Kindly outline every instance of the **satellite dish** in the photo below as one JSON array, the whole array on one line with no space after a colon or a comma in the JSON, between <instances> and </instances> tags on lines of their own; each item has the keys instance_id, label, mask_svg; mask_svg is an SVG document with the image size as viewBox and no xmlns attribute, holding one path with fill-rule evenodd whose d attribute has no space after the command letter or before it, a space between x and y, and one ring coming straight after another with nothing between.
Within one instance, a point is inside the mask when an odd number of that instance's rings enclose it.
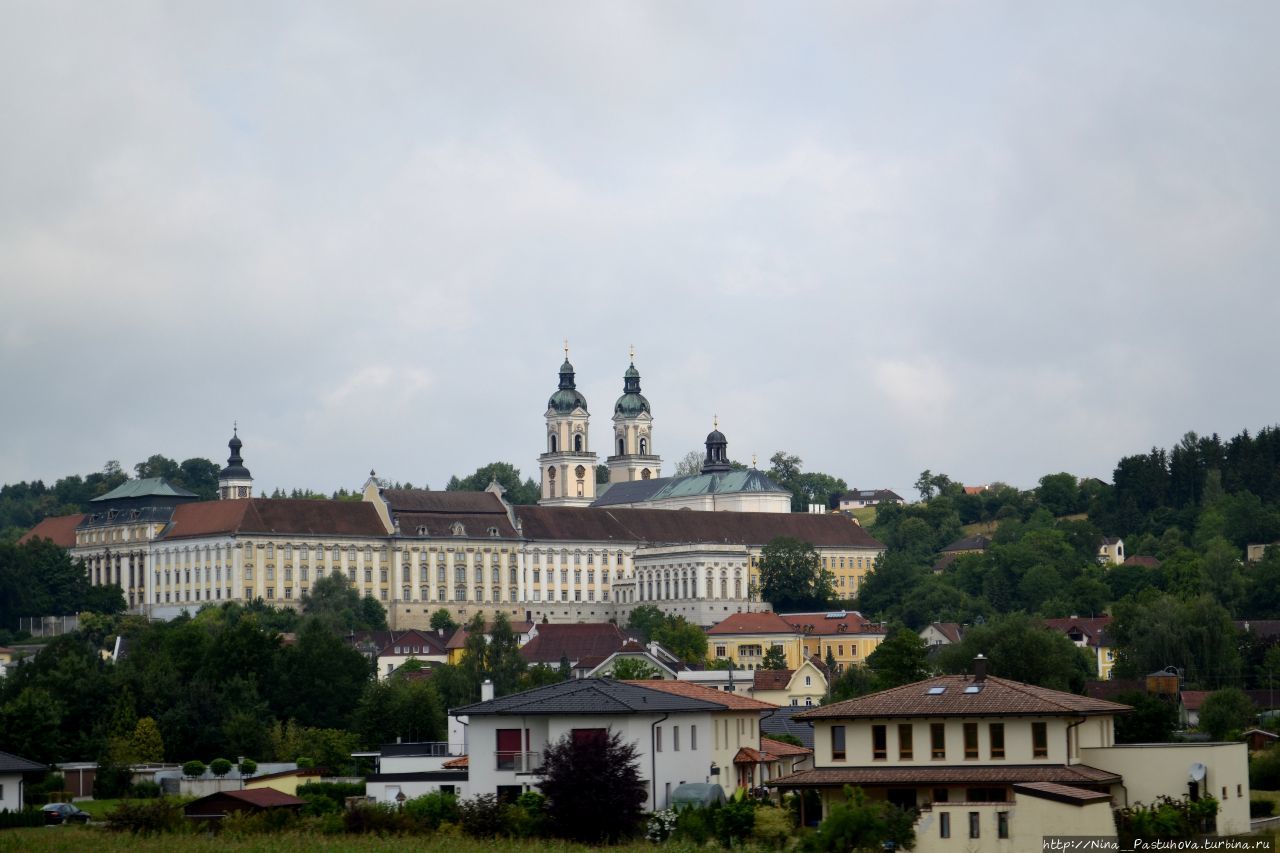
<instances>
[{"instance_id":1,"label":"satellite dish","mask_svg":"<svg viewBox=\"0 0 1280 853\"><path fill-rule=\"evenodd\" d=\"M1202 763L1196 762L1189 767L1189 776L1191 781L1199 782L1204 780L1207 770L1206 766Z\"/></svg>"}]
</instances>

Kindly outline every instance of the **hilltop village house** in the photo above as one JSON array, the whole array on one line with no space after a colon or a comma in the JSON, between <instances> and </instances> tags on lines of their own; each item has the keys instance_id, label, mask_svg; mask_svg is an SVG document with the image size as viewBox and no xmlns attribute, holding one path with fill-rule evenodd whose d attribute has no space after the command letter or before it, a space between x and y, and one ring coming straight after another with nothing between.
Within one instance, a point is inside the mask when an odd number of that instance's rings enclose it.
<instances>
[{"instance_id":1,"label":"hilltop village house","mask_svg":"<svg viewBox=\"0 0 1280 853\"><path fill-rule=\"evenodd\" d=\"M546 451L539 458L543 492L541 506L512 506L497 483L482 493L391 489L371 472L359 502L255 498L238 433L230 440L228 464L220 474L219 501L204 501L159 479L132 480L95 500L91 513L46 519L26 535L48 537L84 561L93 584L119 583L131 611L165 619L210 602L263 600L277 606L295 606L316 579L340 572L357 591L383 601L394 629L426 628L431 611L444 607L460 618L502 612L513 620L563 622L625 620L633 607L648 603L702 625L712 625L730 614L768 609L758 598L758 561L762 548L777 536L790 536L814 544L841 597L852 598L884 547L847 516L790 513L787 495L758 470L734 470L727 457L727 440L717 428L707 438L707 455L701 474L660 479L648 401L639 392L639 375L631 365L614 416L616 454L609 457L610 485L597 497L594 475L575 485L579 468L595 469L585 398L575 389L573 369L566 359L547 410Z\"/></svg>"}]
</instances>

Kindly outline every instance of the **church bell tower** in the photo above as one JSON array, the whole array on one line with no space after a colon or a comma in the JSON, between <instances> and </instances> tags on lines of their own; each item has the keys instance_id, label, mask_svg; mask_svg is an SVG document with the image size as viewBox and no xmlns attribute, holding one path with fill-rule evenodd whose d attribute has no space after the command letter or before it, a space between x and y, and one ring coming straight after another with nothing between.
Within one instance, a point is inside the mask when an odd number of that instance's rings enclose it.
<instances>
[{"instance_id":1,"label":"church bell tower","mask_svg":"<svg viewBox=\"0 0 1280 853\"><path fill-rule=\"evenodd\" d=\"M565 341L565 360L560 369L558 389L551 395L545 416L546 424L545 451L539 457L541 488L539 504L547 506L588 506L595 500L597 455L589 447L589 416L585 397L576 389L574 369L568 358L568 345Z\"/></svg>"},{"instance_id":2,"label":"church bell tower","mask_svg":"<svg viewBox=\"0 0 1280 853\"><path fill-rule=\"evenodd\" d=\"M660 478L661 459L653 452L652 419L649 401L641 394L640 375L634 364L634 348L630 352L631 362L624 374L624 392L617 400L613 417L614 429L612 452L607 459L610 483Z\"/></svg>"}]
</instances>

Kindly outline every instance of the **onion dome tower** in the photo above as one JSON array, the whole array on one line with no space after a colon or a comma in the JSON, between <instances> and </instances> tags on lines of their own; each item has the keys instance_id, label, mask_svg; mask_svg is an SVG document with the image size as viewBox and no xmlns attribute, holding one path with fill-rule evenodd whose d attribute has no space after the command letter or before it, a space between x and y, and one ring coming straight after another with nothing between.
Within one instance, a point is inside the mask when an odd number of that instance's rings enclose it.
<instances>
[{"instance_id":1,"label":"onion dome tower","mask_svg":"<svg viewBox=\"0 0 1280 853\"><path fill-rule=\"evenodd\" d=\"M640 375L634 364L635 351L632 347L630 364L624 375L624 390L615 404L613 419L614 425L613 454L607 458L610 483L655 479L660 477L661 458L653 453L652 438L652 418L649 401L641 394Z\"/></svg>"},{"instance_id":2,"label":"onion dome tower","mask_svg":"<svg viewBox=\"0 0 1280 853\"><path fill-rule=\"evenodd\" d=\"M597 455L589 449L589 417L586 398L576 389L574 369L568 358L568 345L565 341L565 359L559 370L559 386L549 399L545 415L546 425L545 451L539 457L541 492L539 504L553 506L588 506L595 498Z\"/></svg>"},{"instance_id":3,"label":"onion dome tower","mask_svg":"<svg viewBox=\"0 0 1280 853\"><path fill-rule=\"evenodd\" d=\"M238 437L238 425L234 425L233 430L233 436L228 445L230 452L227 465L219 474L219 500L248 498L252 496L252 477L248 469L244 466L241 451L243 444Z\"/></svg>"}]
</instances>

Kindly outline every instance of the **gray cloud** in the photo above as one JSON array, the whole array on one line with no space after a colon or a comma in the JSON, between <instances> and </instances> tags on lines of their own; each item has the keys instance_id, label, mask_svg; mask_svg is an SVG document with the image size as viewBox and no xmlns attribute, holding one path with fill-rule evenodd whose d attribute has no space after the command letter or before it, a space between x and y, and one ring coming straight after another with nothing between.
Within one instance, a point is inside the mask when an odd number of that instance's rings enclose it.
<instances>
[{"instance_id":1,"label":"gray cloud","mask_svg":"<svg viewBox=\"0 0 1280 853\"><path fill-rule=\"evenodd\" d=\"M435 486L497 458L532 472L564 336L601 431L634 342L667 464L700 444L717 413L738 459L783 448L857 486L907 488L925 466L973 483L1002 478L1024 486L1057 469L1108 477L1118 456L1175 441L1185 429L1230 434L1270 423L1270 336L1280 305L1274 284L1278 179L1274 156L1274 4L1234 3L1229 10L1160 4L803 4L225 4L203 8L37 3L0 11L0 214L0 380L12 403L0 455L0 480L47 479L161 453L221 458L232 419L242 422L247 460L262 486L354 487L368 470Z\"/></svg>"}]
</instances>

